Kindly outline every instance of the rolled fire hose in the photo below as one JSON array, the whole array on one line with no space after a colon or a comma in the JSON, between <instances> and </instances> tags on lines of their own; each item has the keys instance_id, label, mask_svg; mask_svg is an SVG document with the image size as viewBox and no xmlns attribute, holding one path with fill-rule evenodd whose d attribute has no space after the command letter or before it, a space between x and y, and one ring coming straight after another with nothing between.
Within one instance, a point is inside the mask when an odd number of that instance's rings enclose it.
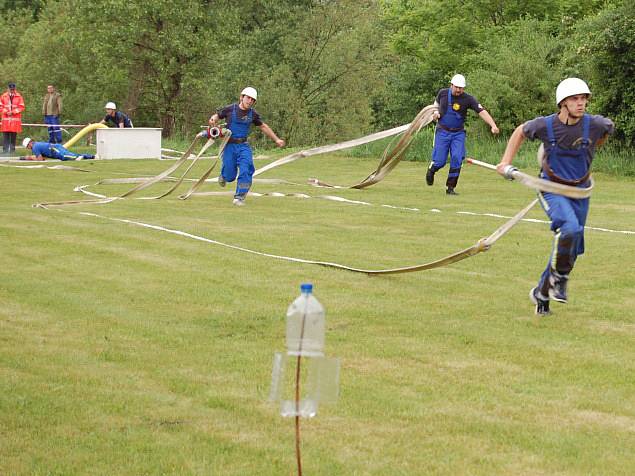
<instances>
[{"instance_id":1,"label":"rolled fire hose","mask_svg":"<svg viewBox=\"0 0 635 476\"><path fill-rule=\"evenodd\" d=\"M210 129L210 133L211 139L207 142L211 141L213 142L214 138L223 137L223 140L220 145L217 158L208 169L190 189L186 193L179 196L180 199L184 200L197 193L198 188L206 181L218 162L218 159L222 157L225 148L231 136L231 130L227 129L220 130L218 127ZM199 153L200 156L204 150ZM214 133L216 129L218 132Z\"/></svg>"},{"instance_id":2,"label":"rolled fire hose","mask_svg":"<svg viewBox=\"0 0 635 476\"><path fill-rule=\"evenodd\" d=\"M365 179L349 188L364 188L380 181L396 166L416 133L432 120L432 114L438 110L433 104L423 108L411 123L391 129L341 143L318 147L294 153L277 160L255 171L254 177L274 168L305 157L337 151L368 143L405 132L394 148L385 150L382 158L376 170ZM160 181L169 180L167 177L180 167L190 154L196 139L189 148L177 162L160 174L150 179L142 179L141 184L138 179L110 179L99 182L99 184L114 183L140 183L135 187L119 197L110 197L93 200L75 200L64 202L52 202L45 204L35 204L34 206L46 205L51 206L73 205L83 203L107 203L119 198L125 198ZM199 181L185 194L179 198L185 199L197 194L196 190L203 184L215 166L215 162ZM223 149L231 133L228 129L221 129L217 127L210 129L210 136L224 136ZM94 129L107 126L100 124L91 124L77 134L78 138ZM146 197L150 199L161 198L172 192L182 181L183 177L175 186L166 193L156 197ZM328 187L336 187L314 179L310 179L310 183Z\"/></svg>"},{"instance_id":3,"label":"rolled fire hose","mask_svg":"<svg viewBox=\"0 0 635 476\"><path fill-rule=\"evenodd\" d=\"M345 149L404 132L403 136L394 147L386 149L376 170L363 180L349 188L364 188L380 181L395 167L410 144L414 135L423 127L432 121L432 115L437 109L433 105L424 107L410 124L343 143L311 149L286 156L256 171L254 176L276 167L296 160L300 158ZM374 270L355 268L335 263L307 260L278 256L277 258L318 265L371 275L407 273L437 268L454 263L488 250L491 246L521 220L538 201L534 200L526 207L493 233L470 247L437 260L425 264L382 270ZM33 205L45 208L52 206L82 203L107 203L114 200L127 197L156 183L166 179L186 161L196 143L196 138L180 160L161 174L144 181L119 197L111 197L95 200L63 202ZM196 189L206 180L216 164L215 162L192 187L188 192L180 197L184 199L196 193ZM166 193L154 198L160 198L172 192L182 182L193 163L172 188ZM210 138L198 154L197 158L210 146L214 138ZM473 164L486 166L490 165L470 159ZM520 172L515 171L514 178L523 178ZM222 149L227 142L229 134L222 143Z\"/></svg>"},{"instance_id":4,"label":"rolled fire hose","mask_svg":"<svg viewBox=\"0 0 635 476\"><path fill-rule=\"evenodd\" d=\"M319 147L295 153L277 160L255 172L254 176L259 175L275 167L292 162L301 158L345 149L406 132L394 146L387 147L376 170L360 182L349 187L361 189L379 182L395 167L410 144L414 135L423 127L432 121L432 114L437 110L435 106L431 105L421 110L410 124L342 143ZM298 262L323 266L371 275L408 273L436 268L449 265L488 250L499 239L524 217L537 202L537 198L486 238L480 240L470 247L437 260L419 265L379 270L361 269L330 262L316 261L267 254L240 248L242 250L261 255ZM528 187L541 191L561 194L573 198L585 198L590 196L593 184L587 188L572 187L532 177L513 168L508 171L509 177ZM104 203L129 196L162 180L175 180L169 177L189 156L196 142L196 139L175 165L155 177L145 180L135 187L121 196L96 200L67 202L58 202L58 204L85 203ZM200 185L204 183L216 164L216 161L192 187L188 192L180 197L184 199L194 194ZM468 163L495 170L495 166L469 158ZM184 179L192 164L172 188L166 193L154 198L160 198L172 192ZM211 137L198 154L197 159L211 144ZM315 179L314 183L324 186L332 186ZM56 204L36 204L45 208ZM220 157L228 136L221 146ZM76 135L77 139L89 131ZM111 179L116 180L130 180L128 179Z\"/></svg>"},{"instance_id":5,"label":"rolled fire hose","mask_svg":"<svg viewBox=\"0 0 635 476\"><path fill-rule=\"evenodd\" d=\"M396 166L411 142L415 134L432 121L432 114L439 109L433 105L428 105L422 109L411 123L373 134L341 143L318 147L294 153L279 159L255 171L254 177L276 167L292 162L301 158L347 149L403 133L402 137L393 148L388 147L384 152L378 168L362 181L349 187L340 187L328 184L317 179L309 179L310 183L327 187L342 188L355 188L359 189L367 187L380 181Z\"/></svg>"},{"instance_id":6,"label":"rolled fire hose","mask_svg":"<svg viewBox=\"0 0 635 476\"><path fill-rule=\"evenodd\" d=\"M281 158L255 171L254 177L279 166L290 163L302 158L350 148L396 135L412 128L412 123L341 143L318 147L297 152ZM105 184L139 183L139 185L120 197L103 198L96 200L74 200L63 202L38 203L32 206L37 207L45 205L55 207L85 203L101 204L110 202L118 198L124 198L155 183L165 180L175 180L168 177L181 166L190 154L196 139L179 160L166 170L152 179L136 178L104 179L96 185ZM207 194L190 190L184 196ZM199 179L199 183L193 188L197 190L204 181ZM381 163L378 169L370 176L377 175L377 171L382 168ZM77 188L82 192L87 193L83 188ZM331 185L325 184L325 186L334 187ZM224 148L225 142L220 146ZM226 142L228 137L224 137ZM390 169L394 168L395 163ZM210 179L214 181L218 179Z\"/></svg>"},{"instance_id":7,"label":"rolled fire hose","mask_svg":"<svg viewBox=\"0 0 635 476\"><path fill-rule=\"evenodd\" d=\"M255 171L253 176L257 176L276 167L290 163L302 158L346 149L361 145L399 134L407 130L410 124L406 124L398 127L372 134L359 138L340 143L317 147L297 152L281 158Z\"/></svg>"}]
</instances>

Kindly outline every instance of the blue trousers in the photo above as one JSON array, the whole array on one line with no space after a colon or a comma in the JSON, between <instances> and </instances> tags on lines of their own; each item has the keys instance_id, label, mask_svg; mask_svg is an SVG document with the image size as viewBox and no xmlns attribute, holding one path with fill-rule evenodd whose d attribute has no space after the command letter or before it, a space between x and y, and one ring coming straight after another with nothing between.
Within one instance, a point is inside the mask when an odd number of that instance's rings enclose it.
<instances>
[{"instance_id":1,"label":"blue trousers","mask_svg":"<svg viewBox=\"0 0 635 476\"><path fill-rule=\"evenodd\" d=\"M75 153L65 148L60 145L54 145L55 149L50 150L48 153L50 158L57 159L62 161L75 160L80 156L80 154ZM84 155L84 159L94 159L94 155Z\"/></svg>"},{"instance_id":2,"label":"blue trousers","mask_svg":"<svg viewBox=\"0 0 635 476\"><path fill-rule=\"evenodd\" d=\"M54 144L58 143L62 144L62 130L58 127L48 127L49 142ZM54 126L59 126L60 122L59 121L59 116L53 115L44 115L45 123Z\"/></svg>"},{"instance_id":3,"label":"blue trousers","mask_svg":"<svg viewBox=\"0 0 635 476\"><path fill-rule=\"evenodd\" d=\"M461 169L462 164L466 154L465 140L466 136L465 131L453 132L444 130L438 127L435 132L434 145L432 153L432 167L435 172L445 166L447 162L448 155L450 155L450 167L446 186L454 188L457 184Z\"/></svg>"},{"instance_id":4,"label":"blue trousers","mask_svg":"<svg viewBox=\"0 0 635 476\"><path fill-rule=\"evenodd\" d=\"M253 156L251 148L248 143L228 143L223 152L221 176L228 182L232 182L238 177L235 196L244 198L249 191L252 184L252 180L255 169L253 162Z\"/></svg>"},{"instance_id":5,"label":"blue trousers","mask_svg":"<svg viewBox=\"0 0 635 476\"><path fill-rule=\"evenodd\" d=\"M551 254L545 270L542 274L539 283L539 290L543 295L548 296L549 282L549 277L552 271L564 276L568 276L572 269L578 256L584 253L584 230L589 208L589 199L574 199L551 193L538 193L541 204L551 221L551 229L555 235Z\"/></svg>"}]
</instances>

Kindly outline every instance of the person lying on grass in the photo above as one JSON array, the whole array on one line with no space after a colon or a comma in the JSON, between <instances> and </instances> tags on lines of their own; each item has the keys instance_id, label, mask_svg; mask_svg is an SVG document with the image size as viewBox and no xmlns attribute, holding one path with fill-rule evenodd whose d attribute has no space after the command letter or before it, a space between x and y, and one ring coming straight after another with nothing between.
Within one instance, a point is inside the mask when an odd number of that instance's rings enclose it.
<instances>
[{"instance_id":1,"label":"person lying on grass","mask_svg":"<svg viewBox=\"0 0 635 476\"><path fill-rule=\"evenodd\" d=\"M95 155L81 155L70 151L62 146L63 145L47 142L36 142L27 137L23 141L23 146L32 151L33 155L29 155L19 158L22 160L43 161L49 158L63 161L74 160L94 159Z\"/></svg>"}]
</instances>

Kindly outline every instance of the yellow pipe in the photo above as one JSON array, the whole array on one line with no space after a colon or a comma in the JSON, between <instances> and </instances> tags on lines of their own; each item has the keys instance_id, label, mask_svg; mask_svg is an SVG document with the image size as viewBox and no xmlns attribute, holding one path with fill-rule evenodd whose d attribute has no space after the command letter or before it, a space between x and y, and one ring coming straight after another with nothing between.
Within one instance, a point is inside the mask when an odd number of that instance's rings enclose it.
<instances>
[{"instance_id":1,"label":"yellow pipe","mask_svg":"<svg viewBox=\"0 0 635 476\"><path fill-rule=\"evenodd\" d=\"M88 125L82 129L63 145L65 148L69 148L72 146L80 139L85 135L97 129L104 128L109 128L104 124L98 123L94 123Z\"/></svg>"}]
</instances>

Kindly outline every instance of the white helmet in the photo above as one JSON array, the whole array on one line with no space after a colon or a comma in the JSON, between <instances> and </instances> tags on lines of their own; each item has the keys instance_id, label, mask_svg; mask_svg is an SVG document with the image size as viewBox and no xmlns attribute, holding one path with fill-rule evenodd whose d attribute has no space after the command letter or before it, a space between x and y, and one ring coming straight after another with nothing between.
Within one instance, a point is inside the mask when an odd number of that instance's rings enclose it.
<instances>
[{"instance_id":1,"label":"white helmet","mask_svg":"<svg viewBox=\"0 0 635 476\"><path fill-rule=\"evenodd\" d=\"M557 87L556 92L556 105L559 106L562 101L568 97L580 94L586 94L591 97L591 92L586 82L578 78L567 78L561 82Z\"/></svg>"},{"instance_id":2,"label":"white helmet","mask_svg":"<svg viewBox=\"0 0 635 476\"><path fill-rule=\"evenodd\" d=\"M452 78L450 82L453 85L457 87L464 88L466 87L466 80L464 76L460 74L455 74Z\"/></svg>"},{"instance_id":3,"label":"white helmet","mask_svg":"<svg viewBox=\"0 0 635 476\"><path fill-rule=\"evenodd\" d=\"M25 148L31 143L32 139L28 137L27 137L23 139L22 144Z\"/></svg>"},{"instance_id":4,"label":"white helmet","mask_svg":"<svg viewBox=\"0 0 635 476\"><path fill-rule=\"evenodd\" d=\"M255 100L257 100L257 92L255 88L251 87L245 87L241 92L241 96L244 95L246 95L250 97Z\"/></svg>"},{"instance_id":5,"label":"white helmet","mask_svg":"<svg viewBox=\"0 0 635 476\"><path fill-rule=\"evenodd\" d=\"M111 109L116 110L116 104L113 102L107 102L104 108L107 109Z\"/></svg>"}]
</instances>

